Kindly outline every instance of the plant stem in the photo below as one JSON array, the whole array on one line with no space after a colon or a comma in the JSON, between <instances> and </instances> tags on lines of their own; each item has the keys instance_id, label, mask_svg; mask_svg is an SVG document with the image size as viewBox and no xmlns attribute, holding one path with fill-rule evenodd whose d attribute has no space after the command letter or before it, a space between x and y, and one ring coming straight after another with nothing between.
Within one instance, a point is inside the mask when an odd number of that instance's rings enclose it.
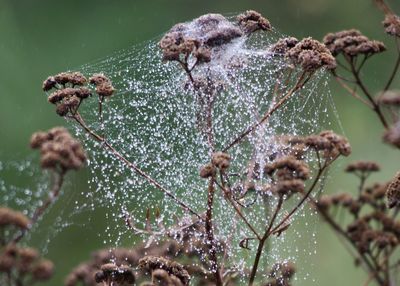
<instances>
[{"instance_id":1,"label":"plant stem","mask_svg":"<svg viewBox=\"0 0 400 286\"><path fill-rule=\"evenodd\" d=\"M223 147L223 152L227 151L231 148L239 143L251 133L255 130L272 116L274 113L276 111L298 90L305 84L311 76L310 74L305 80L306 73L304 71L299 78L296 84L292 89L288 91L288 93L277 102L272 108L267 111L261 119L250 126L244 131L240 134L230 143L224 148Z\"/></svg>"},{"instance_id":2,"label":"plant stem","mask_svg":"<svg viewBox=\"0 0 400 286\"><path fill-rule=\"evenodd\" d=\"M209 256L211 263L211 269L215 276L215 281L217 286L221 286L223 285L217 258L216 247L217 249L216 242L214 236L212 221L213 209L213 204L215 191L214 186L215 180L214 176L210 178L208 188L207 209L206 214L205 225L207 237L209 248Z\"/></svg>"},{"instance_id":3,"label":"plant stem","mask_svg":"<svg viewBox=\"0 0 400 286\"><path fill-rule=\"evenodd\" d=\"M146 179L147 181L174 201L185 210L189 212L194 215L200 219L203 218L196 212L172 193L161 185L159 182L154 179L149 175L127 159L119 152L107 141L102 137L90 129L85 123L79 113L78 113L73 116L73 119L90 135L98 142L102 143L102 147L106 149L119 160L133 170L139 175Z\"/></svg>"},{"instance_id":4,"label":"plant stem","mask_svg":"<svg viewBox=\"0 0 400 286\"><path fill-rule=\"evenodd\" d=\"M264 247L266 241L270 235L271 231L271 230L279 212L281 209L283 202L283 197L281 196L280 195L278 203L275 209L274 213L266 230L263 236L259 242L257 250L256 255L251 272L248 285L251 286L253 285L254 281L257 271L259 263Z\"/></svg>"}]
</instances>

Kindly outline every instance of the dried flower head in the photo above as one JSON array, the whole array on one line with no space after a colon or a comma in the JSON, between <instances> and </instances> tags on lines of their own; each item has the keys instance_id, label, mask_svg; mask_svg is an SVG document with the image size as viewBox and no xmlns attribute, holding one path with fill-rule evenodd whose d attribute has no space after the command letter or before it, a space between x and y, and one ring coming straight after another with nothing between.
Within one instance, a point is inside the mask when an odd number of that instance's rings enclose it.
<instances>
[{"instance_id":1,"label":"dried flower head","mask_svg":"<svg viewBox=\"0 0 400 286\"><path fill-rule=\"evenodd\" d=\"M60 127L55 127L46 132L37 132L32 135L30 144L33 149L40 149L41 155L41 164L42 168L51 169L61 169L63 172L71 169L78 169L82 167L86 160L86 156L82 146L78 141L71 136L67 129Z\"/></svg>"},{"instance_id":2,"label":"dried flower head","mask_svg":"<svg viewBox=\"0 0 400 286\"><path fill-rule=\"evenodd\" d=\"M287 53L287 57L296 65L300 66L306 71L312 72L320 68L325 67L328 69L332 69L336 68L336 61L326 46L318 41L311 38L305 38L296 44L293 48L289 49Z\"/></svg>"},{"instance_id":3,"label":"dried flower head","mask_svg":"<svg viewBox=\"0 0 400 286\"><path fill-rule=\"evenodd\" d=\"M308 165L304 161L298 160L292 156L286 156L276 160L270 164L265 165L265 173L272 175L274 172L279 177L284 180L296 179L307 180L309 176L310 171ZM284 172L278 172L282 170Z\"/></svg>"},{"instance_id":4,"label":"dried flower head","mask_svg":"<svg viewBox=\"0 0 400 286\"><path fill-rule=\"evenodd\" d=\"M222 171L224 171L229 168L231 159L230 155L226 153L222 152L214 152L212 156L212 164L216 167Z\"/></svg>"},{"instance_id":5,"label":"dried flower head","mask_svg":"<svg viewBox=\"0 0 400 286\"><path fill-rule=\"evenodd\" d=\"M152 279L153 283L152 284L153 286L155 282L156 285L162 285L179 286L183 286L183 285L180 279L174 275L170 274L166 271L162 269L157 269L152 272Z\"/></svg>"},{"instance_id":6,"label":"dried flower head","mask_svg":"<svg viewBox=\"0 0 400 286\"><path fill-rule=\"evenodd\" d=\"M288 51L295 47L298 42L299 42L297 38L292 37L288 37L286 38L280 39L274 44L268 48L268 51L274 54L275 55L285 55L289 52Z\"/></svg>"},{"instance_id":7,"label":"dried flower head","mask_svg":"<svg viewBox=\"0 0 400 286\"><path fill-rule=\"evenodd\" d=\"M159 45L163 53L163 59L167 61L179 61L186 62L189 56L193 55L200 62L209 62L211 59L211 49L214 47L223 45L229 43L230 41L243 35L241 30L230 22L223 16L219 14L206 14L188 23L183 23L173 26L163 37L160 41Z\"/></svg>"},{"instance_id":8,"label":"dried flower head","mask_svg":"<svg viewBox=\"0 0 400 286\"><path fill-rule=\"evenodd\" d=\"M89 82L94 85L96 86L96 93L101 97L108 97L112 96L115 91L110 79L103 74L94 74L93 76L89 78Z\"/></svg>"},{"instance_id":9,"label":"dried flower head","mask_svg":"<svg viewBox=\"0 0 400 286\"><path fill-rule=\"evenodd\" d=\"M398 207L400 204L400 172L396 174L396 175L392 180L389 185L386 192L387 204L388 207L391 208Z\"/></svg>"},{"instance_id":10,"label":"dried flower head","mask_svg":"<svg viewBox=\"0 0 400 286\"><path fill-rule=\"evenodd\" d=\"M385 17L384 21L382 22L386 33L392 36L400 37L400 17L394 14L387 14Z\"/></svg>"},{"instance_id":11,"label":"dried flower head","mask_svg":"<svg viewBox=\"0 0 400 286\"><path fill-rule=\"evenodd\" d=\"M345 170L345 171L350 173L359 172L363 173L370 172L376 172L380 170L380 166L375 162L369 161L358 161L348 165Z\"/></svg>"},{"instance_id":12,"label":"dried flower head","mask_svg":"<svg viewBox=\"0 0 400 286\"><path fill-rule=\"evenodd\" d=\"M208 178L215 175L216 173L216 169L214 165L210 163L209 163L205 165L200 169L200 177L203 178Z\"/></svg>"},{"instance_id":13,"label":"dried flower head","mask_svg":"<svg viewBox=\"0 0 400 286\"><path fill-rule=\"evenodd\" d=\"M396 90L387 90L389 91L385 91L379 98L379 103L386 105L399 107L400 105L400 91Z\"/></svg>"},{"instance_id":14,"label":"dried flower head","mask_svg":"<svg viewBox=\"0 0 400 286\"><path fill-rule=\"evenodd\" d=\"M368 39L366 36L362 35L360 31L353 29L349 30L346 30L334 33L330 33L325 36L323 40L324 44L325 44L334 56L341 54L351 57L357 56L361 54L364 55L370 55L382 52L386 50L385 45L381 42Z\"/></svg>"},{"instance_id":15,"label":"dried flower head","mask_svg":"<svg viewBox=\"0 0 400 286\"><path fill-rule=\"evenodd\" d=\"M249 10L244 13L239 15L237 18L239 25L246 34L250 34L258 30L269 31L272 29L270 22L259 13L253 10Z\"/></svg>"},{"instance_id":16,"label":"dried flower head","mask_svg":"<svg viewBox=\"0 0 400 286\"><path fill-rule=\"evenodd\" d=\"M20 281L21 283L29 279L32 285L33 284L39 281L45 281L51 278L53 274L54 264L50 261L39 257L39 254L37 250L32 248L23 248L13 243L9 243L0 252L0 272L7 273L11 280L9 279L10 285L20 285L18 284L13 284L14 276L16 276L15 281Z\"/></svg>"},{"instance_id":17,"label":"dried flower head","mask_svg":"<svg viewBox=\"0 0 400 286\"><path fill-rule=\"evenodd\" d=\"M30 224L30 220L23 214L22 213L9 208L0 206L0 227L5 228L3 227L12 226L22 229L26 229L28 228Z\"/></svg>"},{"instance_id":18,"label":"dried flower head","mask_svg":"<svg viewBox=\"0 0 400 286\"><path fill-rule=\"evenodd\" d=\"M124 265L118 266L116 264L112 263L106 263L108 264L103 264L101 267L101 271L97 272L96 271L95 278L96 283L106 282L111 283L115 283L118 285L131 285L135 284L135 276L132 269L128 266Z\"/></svg>"},{"instance_id":19,"label":"dried flower head","mask_svg":"<svg viewBox=\"0 0 400 286\"><path fill-rule=\"evenodd\" d=\"M289 180L280 180L275 184L272 191L280 196L284 196L288 197L293 194L296 193L301 193L303 192L305 187L304 182L303 180L297 179L293 179Z\"/></svg>"},{"instance_id":20,"label":"dried flower head","mask_svg":"<svg viewBox=\"0 0 400 286\"><path fill-rule=\"evenodd\" d=\"M145 269L149 271L153 271L157 269L161 269L164 270L171 275L173 275L180 279L183 285L188 285L190 280L190 276L186 269L180 264L176 262L167 259L163 257L150 256L146 256L139 260L139 267Z\"/></svg>"},{"instance_id":21,"label":"dried flower head","mask_svg":"<svg viewBox=\"0 0 400 286\"><path fill-rule=\"evenodd\" d=\"M40 281L44 281L49 279L52 277L54 270L54 265L51 261L47 260L41 260L35 265L34 266L32 270L32 275L35 280Z\"/></svg>"},{"instance_id":22,"label":"dried flower head","mask_svg":"<svg viewBox=\"0 0 400 286\"><path fill-rule=\"evenodd\" d=\"M399 121L394 124L387 130L384 132L383 137L383 141L388 144L392 145L398 148L400 148L400 121Z\"/></svg>"}]
</instances>

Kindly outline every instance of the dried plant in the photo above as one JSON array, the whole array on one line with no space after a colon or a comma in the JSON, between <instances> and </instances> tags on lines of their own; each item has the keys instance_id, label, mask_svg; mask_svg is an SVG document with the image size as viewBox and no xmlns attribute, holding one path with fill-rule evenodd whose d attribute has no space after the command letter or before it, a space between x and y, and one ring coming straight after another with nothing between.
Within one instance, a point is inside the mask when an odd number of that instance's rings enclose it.
<instances>
[{"instance_id":1,"label":"dried plant","mask_svg":"<svg viewBox=\"0 0 400 286\"><path fill-rule=\"evenodd\" d=\"M108 139L105 112L107 101L118 95L111 78L104 74L94 74L88 78L80 72L64 72L47 78L42 86L48 97L48 102L55 105L57 114L72 122L86 135L85 139L100 143L95 145L139 176L183 211L174 225L163 225L160 209L152 216L150 209L155 206L145 206L146 214L143 223L139 226L127 209L121 212L121 221L134 235L147 237L147 243L135 245L132 249L120 248L96 251L90 260L79 265L66 278L65 285L146 285L235 285L240 284L274 286L291 286L296 269L292 262L284 261L270 265L262 262L270 254L266 251L268 243L290 229L293 219L300 209L309 204L351 248L355 261L367 271L366 286L373 280L381 286L394 285L394 277L400 263L393 259L400 237L400 226L396 218L400 204L400 192L399 173L390 183L366 185L369 175L380 170L378 163L359 161L349 165L345 171L356 176L361 180L356 195L345 193L321 196L317 191L323 187L323 179L331 166L339 157L351 155L351 148L347 139L328 129L314 134L273 134L266 144L254 144L271 119L285 109L293 98L300 97L302 91L321 70L327 70L350 94L375 112L385 129L383 140L396 147L400 147L400 122L397 114L400 103L400 92L390 89L400 64L400 20L382 0L375 0L385 14L384 27L386 33L395 38L399 54L393 72L379 94L375 97L361 78L361 72L368 59L385 51L387 47L381 42L372 40L354 29L327 34L321 42L311 38L299 39L291 37L280 39L262 51L263 59L279 62L274 74L277 78L269 104L247 127L220 142L216 128L215 107L223 92L229 92L224 78L213 73L211 66L224 57L228 46L237 41L246 41L259 34L273 31L270 22L256 11L247 11L232 21L219 14L207 14L187 23L176 24L160 40L159 45L164 63L180 67L183 75L182 86L195 100L197 130L207 146L207 158L197 174L207 183L205 210L200 212L175 190L170 190L136 162L138 158L129 158L127 150L120 150ZM66 173L70 170L80 169L85 163L86 155L81 145L63 128L54 128L46 132L35 133L31 139L31 147L41 151L41 168L49 170L53 177L53 184L48 197L30 218L7 207L0 207L0 226L6 230L1 238L0 272L6 273L2 282L8 285L28 285L51 277L53 270L52 262L40 259L37 251L17 245L58 196ZM233 214L234 226L241 224L248 234L238 238L219 236L220 222L215 218L218 200L222 200ZM254 260L242 268L231 258L230 251L235 243ZM96 122L88 122L80 111L87 102L95 100L97 106L98 117ZM248 59L231 57L228 64L230 70L240 69ZM338 208L347 211L352 221L338 222L336 215ZM252 154L241 161L232 150L242 147ZM265 210L261 224L249 219L250 213ZM239 169L231 168L235 164L241 164Z\"/></svg>"},{"instance_id":2,"label":"dried plant","mask_svg":"<svg viewBox=\"0 0 400 286\"><path fill-rule=\"evenodd\" d=\"M85 164L86 156L82 147L78 141L72 137L66 129L62 127L57 127L45 132L38 132L33 134L31 138L30 144L33 149L40 149L41 155L41 168L49 170L53 178L52 186L49 191L47 200L44 198L40 206L38 206L30 218L21 212L5 207L0 207L0 226L1 230L0 239L0 281L2 285L16 286L31 285L38 282L48 280L52 277L54 266L52 261L40 257L39 251L33 248L19 246L20 242L26 234L38 221L51 204L56 200L59 195L64 179L65 174L70 170L75 170L80 168Z\"/></svg>"},{"instance_id":3,"label":"dried plant","mask_svg":"<svg viewBox=\"0 0 400 286\"><path fill-rule=\"evenodd\" d=\"M257 246L252 267L244 271L248 284L252 286L257 276L266 276L269 280L262 285L289 285L295 268L286 262L274 266L267 275L259 275L260 260L264 253L266 242L274 236L279 236L288 229L295 214L310 198L329 166L341 155L348 156L352 149L345 138L330 131L324 131L319 134L303 137L288 135L276 137L277 154L266 154L264 166L254 162L247 163L252 166L241 175L249 178L245 184L236 186L232 184L230 168L233 159L229 153L232 148L245 143L252 134L267 123L271 117L287 104L313 77L319 69L336 69L336 61L327 47L316 40L309 38L299 41L293 38L281 40L266 51L266 56L283 60L284 67L280 72L282 77L287 77L286 85L277 86L272 104L259 119L228 140L227 145L217 149L214 126L213 107L224 87L224 81L196 71L205 68L224 52L224 46L238 38L251 37L252 33L269 32L271 28L270 22L255 11L248 11L237 17L237 23L232 23L220 14L210 14L202 16L189 23L175 25L160 41L159 45L162 51L164 61L177 62L187 76L186 89L197 97L198 111L197 118L199 129L209 146L209 159L200 170L200 177L208 180L206 212L200 214L134 163L108 142L104 136L103 111L104 98L112 95L114 91L111 81L104 75L94 75L88 81L96 86L95 91L89 88L85 77L79 72L62 73L48 78L43 85L44 91L52 91L48 96L49 103L56 104L58 114L74 121L94 140L100 143L99 147L103 148L137 174L143 177L153 186L194 217L193 222L179 223L174 228L165 228L161 223L156 230L151 227L149 210L146 216L146 229L141 229L134 224L128 212L123 214L126 225L136 234L146 234L152 238L147 245L152 252L151 242L156 238L166 240L170 244L174 239L183 242L186 254L193 247L199 255L203 270L197 273L201 281L217 285L231 285L236 277L243 279L243 275L229 261L229 256L226 251L229 241L220 241L215 234L218 228L215 224L214 215L215 195L219 192L253 236L241 239L240 247L252 251L248 244L256 242ZM94 280L108 285L133 283L135 277L126 266L142 268L150 272L151 280L147 285L188 285L193 273L187 266L166 258L167 254L161 251L153 256L144 256L138 261L138 249L133 260L114 260L111 265L106 261L94 261L78 267L67 279L66 285L76 285L79 281L85 285L93 285ZM246 218L246 213L253 209L253 203L246 203L247 195L255 192L256 200L268 207L273 204L274 211L266 217L265 223L261 228ZM83 103L96 93L99 98L99 130L92 130L78 111ZM298 200L294 207L286 212L282 206L289 200ZM318 163L311 168L307 162L311 156ZM170 259L178 259L181 249L176 251ZM312 177L312 182L305 184ZM194 31L193 26L200 28Z\"/></svg>"}]
</instances>

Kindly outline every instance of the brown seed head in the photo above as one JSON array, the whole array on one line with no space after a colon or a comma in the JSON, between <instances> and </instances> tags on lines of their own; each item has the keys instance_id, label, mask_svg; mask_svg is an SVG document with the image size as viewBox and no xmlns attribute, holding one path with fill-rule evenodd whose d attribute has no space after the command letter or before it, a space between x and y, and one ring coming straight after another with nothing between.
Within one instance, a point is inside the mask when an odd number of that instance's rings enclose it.
<instances>
[{"instance_id":1,"label":"brown seed head","mask_svg":"<svg viewBox=\"0 0 400 286\"><path fill-rule=\"evenodd\" d=\"M387 206L390 208L398 207L400 204L400 172L398 172L394 178L393 178L388 187L386 193L387 202Z\"/></svg>"},{"instance_id":2,"label":"brown seed head","mask_svg":"<svg viewBox=\"0 0 400 286\"><path fill-rule=\"evenodd\" d=\"M41 163L42 167L51 169L59 167L64 170L77 169L81 168L84 164L86 160L86 156L81 144L71 136L67 129L61 127L57 127L49 130L47 133L41 132L33 134L31 138L31 145L33 148L40 149L41 153Z\"/></svg>"},{"instance_id":3,"label":"brown seed head","mask_svg":"<svg viewBox=\"0 0 400 286\"><path fill-rule=\"evenodd\" d=\"M162 257L150 256L145 256L139 260L139 267L142 268L152 271L159 269L165 270L169 275L173 275L180 279L183 285L188 285L188 284L190 280L190 276L186 269L180 264Z\"/></svg>"},{"instance_id":4,"label":"brown seed head","mask_svg":"<svg viewBox=\"0 0 400 286\"><path fill-rule=\"evenodd\" d=\"M358 171L363 173L368 172L376 172L380 170L380 166L375 162L369 161L358 161L348 165L345 170L346 172L353 173Z\"/></svg>"},{"instance_id":5,"label":"brown seed head","mask_svg":"<svg viewBox=\"0 0 400 286\"><path fill-rule=\"evenodd\" d=\"M253 10L249 10L244 13L239 15L237 18L238 23L241 28L246 34L250 34L258 30L269 31L272 29L270 22L259 13Z\"/></svg>"},{"instance_id":6,"label":"brown seed head","mask_svg":"<svg viewBox=\"0 0 400 286\"><path fill-rule=\"evenodd\" d=\"M13 226L17 227L21 229L26 229L28 228L30 224L30 220L23 214L21 212L15 211L9 208L0 206L0 226L4 227L7 226Z\"/></svg>"},{"instance_id":7,"label":"brown seed head","mask_svg":"<svg viewBox=\"0 0 400 286\"><path fill-rule=\"evenodd\" d=\"M385 30L386 33L393 36L400 37L400 17L394 14L387 14L385 18L383 22L383 23Z\"/></svg>"},{"instance_id":8,"label":"brown seed head","mask_svg":"<svg viewBox=\"0 0 400 286\"><path fill-rule=\"evenodd\" d=\"M361 34L358 30L353 29L351 30L346 30L335 33L330 33L325 36L323 40L324 43L328 48L334 56L341 54L352 57L357 56L361 54L366 55L370 55L382 52L386 50L385 46L382 42L376 41L371 40Z\"/></svg>"},{"instance_id":9,"label":"brown seed head","mask_svg":"<svg viewBox=\"0 0 400 286\"><path fill-rule=\"evenodd\" d=\"M200 177L203 178L208 178L215 175L216 173L216 169L214 165L210 163L209 163L205 165L200 169Z\"/></svg>"},{"instance_id":10,"label":"brown seed head","mask_svg":"<svg viewBox=\"0 0 400 286\"><path fill-rule=\"evenodd\" d=\"M384 133L382 138L385 143L392 145L398 148L400 148L400 121L398 121L387 130Z\"/></svg>"},{"instance_id":11,"label":"brown seed head","mask_svg":"<svg viewBox=\"0 0 400 286\"><path fill-rule=\"evenodd\" d=\"M326 46L318 41L311 38L305 38L296 44L293 48L289 49L286 55L294 64L300 66L306 71L312 72L320 68L325 67L328 69L332 69L336 68L336 61Z\"/></svg>"},{"instance_id":12,"label":"brown seed head","mask_svg":"<svg viewBox=\"0 0 400 286\"><path fill-rule=\"evenodd\" d=\"M400 107L400 91L396 90L387 90L389 91L385 91L379 98L379 103L390 106Z\"/></svg>"},{"instance_id":13,"label":"brown seed head","mask_svg":"<svg viewBox=\"0 0 400 286\"><path fill-rule=\"evenodd\" d=\"M269 46L268 51L274 54L279 55L287 55L288 51L295 47L298 42L299 42L297 38L292 37L288 37L288 38L279 39L277 42L270 47Z\"/></svg>"},{"instance_id":14,"label":"brown seed head","mask_svg":"<svg viewBox=\"0 0 400 286\"><path fill-rule=\"evenodd\" d=\"M301 193L303 192L305 187L304 185L304 181L297 179L291 179L293 180L288 180L278 181L274 187L274 192L281 196L289 196L292 194L297 193Z\"/></svg>"},{"instance_id":15,"label":"brown seed head","mask_svg":"<svg viewBox=\"0 0 400 286\"><path fill-rule=\"evenodd\" d=\"M222 152L214 152L212 156L212 164L216 167L220 169L222 171L224 171L229 168L231 159L230 155L226 153Z\"/></svg>"},{"instance_id":16,"label":"brown seed head","mask_svg":"<svg viewBox=\"0 0 400 286\"><path fill-rule=\"evenodd\" d=\"M36 264L32 270L32 275L36 280L43 281L50 279L52 277L54 270L54 266L52 262L48 260L43 260Z\"/></svg>"}]
</instances>

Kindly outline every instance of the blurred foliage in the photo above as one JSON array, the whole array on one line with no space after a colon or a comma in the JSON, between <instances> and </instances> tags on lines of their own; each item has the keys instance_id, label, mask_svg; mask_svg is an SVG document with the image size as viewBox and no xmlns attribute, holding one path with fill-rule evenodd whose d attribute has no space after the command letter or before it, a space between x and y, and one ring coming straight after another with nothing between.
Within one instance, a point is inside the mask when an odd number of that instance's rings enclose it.
<instances>
[{"instance_id":1,"label":"blurred foliage","mask_svg":"<svg viewBox=\"0 0 400 286\"><path fill-rule=\"evenodd\" d=\"M216 12L231 15L249 9L257 10L269 19L276 29L284 34L299 37L311 36L320 39L328 32L351 28L359 29L370 38L384 41L390 48L392 39L384 34L381 24L383 16L370 0L240 0L201 0L163 0L141 1L124 0L58 1L0 0L0 161L22 158L30 154L27 142L30 134L39 129L44 130L64 123L54 112L40 89L42 81L51 74L78 67L97 58L106 56L118 50L158 37L175 23L191 19L205 13ZM49 258L54 259L58 272L50 285L61 285L62 280L72 267L89 256L90 252L102 246L101 234L106 224L101 208L89 217L83 213L74 218L74 224L55 235L46 227L54 223L61 210L65 216L70 211L61 198L44 219L37 235L32 235L32 243L40 244L44 237L51 240L47 249ZM372 179L389 180L399 167L399 152L381 143L382 129L374 114L358 103L332 82L332 93L343 130L337 130L349 137L354 151L348 160L376 160L382 165L383 171ZM298 281L296 285L361 285L366 279L364 272L355 269L351 258L331 231L324 225L317 225L316 255L306 258L307 265L301 265L300 269L309 273L309 279ZM392 66L394 52L389 50L383 56L378 56L370 62L365 75L366 82L377 92L383 78L387 77ZM328 192L349 190L357 183L356 179L341 172L347 162L343 161L330 174ZM70 176L71 182L64 192L85 191L87 174L83 173ZM396 12L400 13L400 2L392 0L388 2ZM311 218L307 227L318 222L316 218ZM399 87L400 81L396 80L395 86Z\"/></svg>"}]
</instances>

